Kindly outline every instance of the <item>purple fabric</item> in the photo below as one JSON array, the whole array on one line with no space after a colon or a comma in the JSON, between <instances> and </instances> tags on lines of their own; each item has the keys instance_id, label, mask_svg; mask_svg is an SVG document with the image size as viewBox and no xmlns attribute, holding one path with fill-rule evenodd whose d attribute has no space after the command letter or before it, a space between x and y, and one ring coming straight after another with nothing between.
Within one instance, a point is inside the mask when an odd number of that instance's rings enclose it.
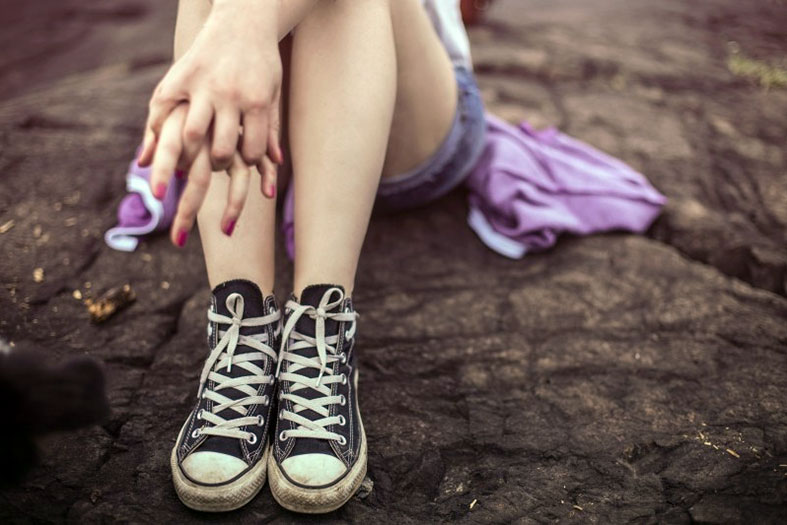
<instances>
[{"instance_id":1,"label":"purple fabric","mask_svg":"<svg viewBox=\"0 0 787 525\"><path fill-rule=\"evenodd\" d=\"M136 248L139 238L156 231L167 230L174 219L179 199L185 184L183 180L172 177L163 200L159 201L153 196L149 183L152 169L142 167L138 165L135 158L130 164L126 177L126 185L128 193L120 203L117 214L118 225L105 233L105 240L110 247L124 251L132 251Z\"/></svg>"},{"instance_id":2,"label":"purple fabric","mask_svg":"<svg viewBox=\"0 0 787 525\"><path fill-rule=\"evenodd\" d=\"M518 128L491 115L487 115L488 134L486 148L476 168L466 181L471 210L479 211L493 231L521 245L523 252L543 250L553 246L561 232L582 235L613 230L644 232L659 214L666 200L644 177L622 162L554 129L537 131L524 122ZM489 241L482 234L482 241L495 250Z\"/></svg>"}]
</instances>

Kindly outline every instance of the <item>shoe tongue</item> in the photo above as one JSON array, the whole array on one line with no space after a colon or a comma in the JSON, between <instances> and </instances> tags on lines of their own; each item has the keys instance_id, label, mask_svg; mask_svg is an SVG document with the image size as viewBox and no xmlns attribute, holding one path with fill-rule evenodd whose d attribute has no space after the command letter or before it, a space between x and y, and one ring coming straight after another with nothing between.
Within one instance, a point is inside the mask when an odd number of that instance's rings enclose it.
<instances>
[{"instance_id":1,"label":"shoe tongue","mask_svg":"<svg viewBox=\"0 0 787 525\"><path fill-rule=\"evenodd\" d=\"M302 305L309 305L317 308L326 293L332 288L338 288L344 295L344 289L341 285L320 284L308 286L304 289L298 302ZM291 452L292 456L309 453L333 454L329 441L308 439L297 439ZM304 313L296 323L295 330L304 335L315 336L316 328L316 321ZM338 333L339 323L331 319L325 319L325 337ZM297 395L312 400L322 397L321 393L310 388L298 390ZM303 357L314 358L318 355L316 347L301 349L296 352ZM314 379L319 375L319 371L313 367L299 370L298 374ZM308 409L300 412L301 416L311 420L319 420L322 416ZM330 309L326 308L326 312L340 312L344 304L344 301ZM334 302L339 298L339 294L335 291L327 298L327 302Z\"/></svg>"},{"instance_id":2,"label":"shoe tongue","mask_svg":"<svg viewBox=\"0 0 787 525\"><path fill-rule=\"evenodd\" d=\"M233 314L227 306L227 299L233 294L238 294L243 297L243 309L242 318L261 317L273 310L275 303L272 297L265 299L261 291L257 285L250 281L238 279L225 282L218 285L212 292L215 303L216 313L226 317L232 318ZM242 457L239 439L217 436L211 436L205 441L200 450L221 452ZM233 379L251 374L241 366L233 365L229 372L225 366L216 371ZM222 395L234 400L246 397L245 393L235 388L225 388L220 391ZM241 335L248 335L264 333L268 326L249 326L240 328ZM215 323L211 322L212 328L217 333L209 332L219 340L221 331L227 331L231 326L227 323ZM225 409L216 415L231 420L242 416L231 409ZM258 351L245 345L238 344L234 352L235 356ZM237 299L233 306L234 312L239 313L239 306ZM253 363L261 368L265 367L260 360ZM275 344L269 341L269 345Z\"/></svg>"},{"instance_id":3,"label":"shoe tongue","mask_svg":"<svg viewBox=\"0 0 787 525\"><path fill-rule=\"evenodd\" d=\"M212 292L215 299L216 312L221 315L232 318L233 315L227 306L227 299L232 294L240 294L243 298L243 318L257 317L261 317L265 315L269 312L269 306L263 296L262 292L256 284L250 281L238 279L236 280L227 281L216 286ZM241 327L240 333L244 335L249 335L262 332L265 327ZM225 330L229 328L228 324L218 323L218 329ZM238 312L239 305L237 300L233 308ZM245 350L245 348L240 348L237 350Z\"/></svg>"},{"instance_id":4,"label":"shoe tongue","mask_svg":"<svg viewBox=\"0 0 787 525\"><path fill-rule=\"evenodd\" d=\"M302 292L299 302L302 305L309 305L317 308L325 295L331 288L338 288L344 295L344 289L341 285L320 284L307 286ZM298 321L295 328L299 333L314 337L316 332L316 321L305 314ZM325 332L326 336L332 335L336 333L338 329L338 322L331 319L326 319L325 324ZM326 308L326 312L340 312L344 301L331 309ZM339 294L334 291L327 299L328 302L334 302L339 298Z\"/></svg>"},{"instance_id":5,"label":"shoe tongue","mask_svg":"<svg viewBox=\"0 0 787 525\"><path fill-rule=\"evenodd\" d=\"M227 298L234 293L240 294L244 299L244 303L243 318L264 316L266 312L265 303L261 290L254 282L238 279L224 282L216 286L212 292L216 300L217 313L230 317L233 317L227 306Z\"/></svg>"}]
</instances>

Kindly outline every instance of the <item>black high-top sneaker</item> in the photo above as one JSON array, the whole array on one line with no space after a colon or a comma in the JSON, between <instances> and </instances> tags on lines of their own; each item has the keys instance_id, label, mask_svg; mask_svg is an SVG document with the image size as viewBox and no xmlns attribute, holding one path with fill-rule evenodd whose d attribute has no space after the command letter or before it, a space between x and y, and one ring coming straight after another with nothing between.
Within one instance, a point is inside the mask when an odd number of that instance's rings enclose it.
<instances>
[{"instance_id":1,"label":"black high-top sneaker","mask_svg":"<svg viewBox=\"0 0 787 525\"><path fill-rule=\"evenodd\" d=\"M259 288L251 281L233 280L218 285L213 291L208 316L208 341L210 352L201 375L197 401L190 415L181 430L171 456L173 480L178 497L187 507L204 511L229 511L245 505L257 494L265 482L272 412L271 400L274 392L274 377L281 326L281 313L273 296L264 298Z\"/></svg>"},{"instance_id":2,"label":"black high-top sneaker","mask_svg":"<svg viewBox=\"0 0 787 525\"><path fill-rule=\"evenodd\" d=\"M366 439L359 411L357 392L358 376L354 348L357 315L341 286L315 285L305 288L299 301L293 297L285 306L286 320L279 359L278 388L279 408L272 452L269 461L269 478L272 495L284 507L295 512L312 513L330 512L346 503L358 489L366 473L367 460Z\"/></svg>"}]
</instances>

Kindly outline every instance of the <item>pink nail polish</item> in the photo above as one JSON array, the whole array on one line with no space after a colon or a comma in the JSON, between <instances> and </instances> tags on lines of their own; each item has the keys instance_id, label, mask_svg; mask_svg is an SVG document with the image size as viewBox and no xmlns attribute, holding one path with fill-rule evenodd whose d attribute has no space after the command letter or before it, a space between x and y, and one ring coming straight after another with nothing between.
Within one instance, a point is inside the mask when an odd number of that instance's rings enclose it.
<instances>
[{"instance_id":1,"label":"pink nail polish","mask_svg":"<svg viewBox=\"0 0 787 525\"><path fill-rule=\"evenodd\" d=\"M227 236L231 236L233 234L236 224L236 220L232 220L227 223L224 232Z\"/></svg>"},{"instance_id":2,"label":"pink nail polish","mask_svg":"<svg viewBox=\"0 0 787 525\"><path fill-rule=\"evenodd\" d=\"M176 240L176 245L179 247L183 247L185 244L188 236L188 232L184 230L180 230L177 235Z\"/></svg>"},{"instance_id":3,"label":"pink nail polish","mask_svg":"<svg viewBox=\"0 0 787 525\"><path fill-rule=\"evenodd\" d=\"M270 197L273 198L276 196L276 186L275 184L271 184L270 187Z\"/></svg>"},{"instance_id":4,"label":"pink nail polish","mask_svg":"<svg viewBox=\"0 0 787 525\"><path fill-rule=\"evenodd\" d=\"M166 193L167 188L166 184L162 183L158 183L155 188L154 193L154 197L158 199L158 200L162 200L164 197Z\"/></svg>"}]
</instances>

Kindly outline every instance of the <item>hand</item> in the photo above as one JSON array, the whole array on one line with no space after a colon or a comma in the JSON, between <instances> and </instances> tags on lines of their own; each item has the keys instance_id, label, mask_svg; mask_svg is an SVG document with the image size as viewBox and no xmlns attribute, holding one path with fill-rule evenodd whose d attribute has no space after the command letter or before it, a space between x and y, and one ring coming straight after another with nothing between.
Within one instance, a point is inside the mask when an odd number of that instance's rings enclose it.
<instances>
[{"instance_id":1,"label":"hand","mask_svg":"<svg viewBox=\"0 0 787 525\"><path fill-rule=\"evenodd\" d=\"M164 122L152 164L151 185L155 197L163 198L172 176L179 173L188 180L181 196L171 230L171 240L176 246L183 247L192 228L209 188L212 172L208 142L203 143L190 167L187 175L181 170L177 170L184 148L182 130L188 114L190 114L188 104L182 102L169 115ZM251 172L255 168L248 165L236 150L227 173L230 177L227 203L221 221L221 229L227 236L231 235L245 203L248 191ZM263 157L262 192L272 199L275 195L276 166L268 159Z\"/></svg>"},{"instance_id":2,"label":"hand","mask_svg":"<svg viewBox=\"0 0 787 525\"><path fill-rule=\"evenodd\" d=\"M188 101L188 113L182 120L183 147L178 165L186 169L196 161L205 143L210 144L209 161L215 171L229 169L234 163L235 152L239 150L245 164L265 170L263 160L266 156L275 163L281 163L283 158L279 144L279 105L282 69L276 26L278 2L261 2L257 0L215 0L207 21L187 52L173 65L157 87L151 99L143 149L138 160L142 166L149 165L157 148L161 146L162 129L171 111L183 101Z\"/></svg>"}]
</instances>

